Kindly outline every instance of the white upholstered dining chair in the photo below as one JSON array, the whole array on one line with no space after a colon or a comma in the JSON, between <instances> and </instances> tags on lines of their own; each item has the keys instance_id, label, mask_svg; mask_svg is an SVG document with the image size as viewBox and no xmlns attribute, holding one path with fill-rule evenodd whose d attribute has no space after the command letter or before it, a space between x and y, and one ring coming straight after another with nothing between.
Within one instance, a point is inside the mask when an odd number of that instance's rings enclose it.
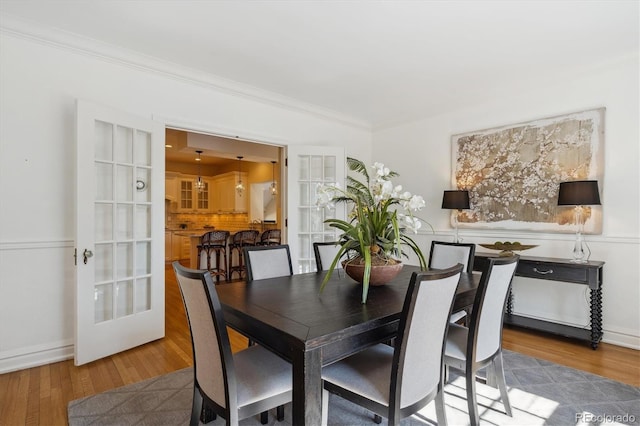
<instances>
[{"instance_id":1,"label":"white upholstered dining chair","mask_svg":"<svg viewBox=\"0 0 640 426\"><path fill-rule=\"evenodd\" d=\"M460 263L464 266L464 271L468 273L472 273L475 251L475 244L471 243L458 243L438 241L432 241L431 246L428 263L428 268L441 269L447 268ZM459 310L451 314L450 321L455 323L466 317L468 313L466 310Z\"/></svg>"},{"instance_id":2,"label":"white upholstered dining chair","mask_svg":"<svg viewBox=\"0 0 640 426\"><path fill-rule=\"evenodd\" d=\"M327 423L329 392L338 395L375 413L375 421L380 424L381 416L388 418L388 425L398 424L402 418L412 415L435 399L438 424L447 425L444 406L443 359L444 343L453 301L462 269L460 264L448 269L413 273L406 295L400 318L398 333L394 347L380 343L323 368L322 372L323 388L323 423Z\"/></svg>"},{"instance_id":3,"label":"white upholstered dining chair","mask_svg":"<svg viewBox=\"0 0 640 426\"><path fill-rule=\"evenodd\" d=\"M247 282L263 279L294 275L293 273L289 245L286 244L282 245L270 245L246 247L243 249L247 272Z\"/></svg>"},{"instance_id":4,"label":"white upholstered dining chair","mask_svg":"<svg viewBox=\"0 0 640 426\"><path fill-rule=\"evenodd\" d=\"M487 367L487 383L496 383L507 415L511 416L512 412L508 396L503 368L502 349L502 331L505 306L509 290L519 259L518 254L510 257L489 258L486 268L483 272L476 294L468 328L457 324L450 324L446 339L445 356L444 362L447 370L451 367L464 371L465 375L467 402L471 426L479 425L479 418L476 394L476 375L478 370Z\"/></svg>"},{"instance_id":5,"label":"white upholstered dining chair","mask_svg":"<svg viewBox=\"0 0 640 426\"><path fill-rule=\"evenodd\" d=\"M337 241L333 241L329 242L314 242L313 245L314 253L316 264L316 271L324 271L329 269L336 256L341 248ZM339 260L336 265L336 268L342 268L342 265Z\"/></svg>"},{"instance_id":6,"label":"white upholstered dining chair","mask_svg":"<svg viewBox=\"0 0 640 426\"><path fill-rule=\"evenodd\" d=\"M191 334L194 364L194 378L193 399L190 426L198 425L204 407L210 411L225 418L227 424L237 425L239 420L261 413L261 423L267 424L267 410L278 407L278 421L284 418L282 406L292 400L292 365L260 345L254 345L232 355L229 339L221 305L217 295L215 285L209 271L189 269L182 266L176 261L173 265L183 300Z\"/></svg>"}]
</instances>

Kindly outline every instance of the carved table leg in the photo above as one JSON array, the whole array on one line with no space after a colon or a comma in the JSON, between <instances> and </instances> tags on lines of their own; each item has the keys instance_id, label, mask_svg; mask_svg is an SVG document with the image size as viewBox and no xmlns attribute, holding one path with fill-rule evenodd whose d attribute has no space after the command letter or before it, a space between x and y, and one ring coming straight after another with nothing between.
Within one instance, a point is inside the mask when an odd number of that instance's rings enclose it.
<instances>
[{"instance_id":1,"label":"carved table leg","mask_svg":"<svg viewBox=\"0 0 640 426\"><path fill-rule=\"evenodd\" d=\"M511 285L509 288L507 299L506 309L506 313L509 315L512 315L513 311L513 295Z\"/></svg>"},{"instance_id":2,"label":"carved table leg","mask_svg":"<svg viewBox=\"0 0 640 426\"><path fill-rule=\"evenodd\" d=\"M590 308L591 320L591 345L592 349L597 350L598 344L602 337L602 294L601 287L590 290L590 294L591 304Z\"/></svg>"}]
</instances>

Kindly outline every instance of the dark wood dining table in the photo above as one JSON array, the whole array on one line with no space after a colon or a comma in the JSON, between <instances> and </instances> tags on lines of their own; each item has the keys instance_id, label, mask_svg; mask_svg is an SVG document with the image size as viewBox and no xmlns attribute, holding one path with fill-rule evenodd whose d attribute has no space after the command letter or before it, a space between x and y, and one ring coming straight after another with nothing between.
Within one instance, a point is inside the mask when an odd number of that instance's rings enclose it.
<instances>
[{"instance_id":1,"label":"dark wood dining table","mask_svg":"<svg viewBox=\"0 0 640 426\"><path fill-rule=\"evenodd\" d=\"M320 295L319 288L326 272L309 273L254 281L249 283L241 282L222 284L216 287L228 325L291 362L293 369L292 421L294 425L317 425L321 423L321 371L322 367L359 351L371 345L392 339L397 332L399 319L405 296L412 273L420 271L418 267L406 265L393 281L382 286L370 287L366 305L361 303L361 285L352 280L341 270L335 272ZM480 275L463 273L459 283L453 310L458 310L472 305Z\"/></svg>"}]
</instances>

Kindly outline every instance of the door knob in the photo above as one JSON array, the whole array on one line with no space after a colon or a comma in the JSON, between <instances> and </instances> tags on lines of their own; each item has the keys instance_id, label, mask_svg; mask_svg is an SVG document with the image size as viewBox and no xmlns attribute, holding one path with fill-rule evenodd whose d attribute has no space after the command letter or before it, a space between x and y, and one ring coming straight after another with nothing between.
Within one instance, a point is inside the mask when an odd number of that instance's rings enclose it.
<instances>
[{"instance_id":1,"label":"door knob","mask_svg":"<svg viewBox=\"0 0 640 426\"><path fill-rule=\"evenodd\" d=\"M88 258L92 257L93 256L93 252L91 250L85 249L83 253L83 258L84 264L87 264Z\"/></svg>"}]
</instances>

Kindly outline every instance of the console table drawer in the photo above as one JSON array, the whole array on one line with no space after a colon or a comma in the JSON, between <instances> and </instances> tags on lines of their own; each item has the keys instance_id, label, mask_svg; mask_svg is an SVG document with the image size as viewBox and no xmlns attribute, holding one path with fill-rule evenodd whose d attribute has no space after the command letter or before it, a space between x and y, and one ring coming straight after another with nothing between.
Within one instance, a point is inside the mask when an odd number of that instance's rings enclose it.
<instances>
[{"instance_id":1,"label":"console table drawer","mask_svg":"<svg viewBox=\"0 0 640 426\"><path fill-rule=\"evenodd\" d=\"M584 268L574 268L563 265L529 261L527 262L520 262L517 267L516 273L518 276L566 282L585 283L587 282L587 270Z\"/></svg>"}]
</instances>

